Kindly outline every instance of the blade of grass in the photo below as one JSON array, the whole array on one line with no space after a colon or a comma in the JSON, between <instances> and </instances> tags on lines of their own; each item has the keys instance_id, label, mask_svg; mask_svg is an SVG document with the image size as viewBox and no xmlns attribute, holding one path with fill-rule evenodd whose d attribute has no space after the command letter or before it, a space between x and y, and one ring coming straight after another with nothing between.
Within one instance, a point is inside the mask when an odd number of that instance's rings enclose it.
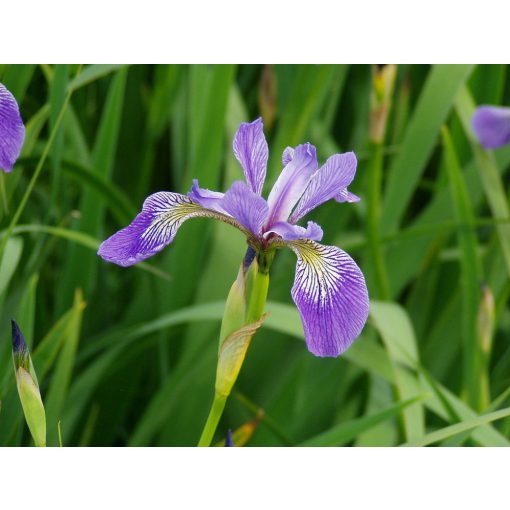
<instances>
[{"instance_id":1,"label":"blade of grass","mask_svg":"<svg viewBox=\"0 0 510 510\"><path fill-rule=\"evenodd\" d=\"M45 404L47 424L47 443L54 446L58 444L58 426L63 410L63 408L71 382L71 377L74 366L80 335L81 324L84 305L81 291L76 291L72 314L66 330L66 336L45 400Z\"/></svg>"},{"instance_id":2,"label":"blade of grass","mask_svg":"<svg viewBox=\"0 0 510 510\"><path fill-rule=\"evenodd\" d=\"M93 82L126 66L125 64L94 64L86 67L68 84L68 92L73 92L80 88Z\"/></svg>"},{"instance_id":3,"label":"blade of grass","mask_svg":"<svg viewBox=\"0 0 510 510\"><path fill-rule=\"evenodd\" d=\"M372 301L370 308L370 318L380 334L392 362L398 396L402 400L413 398L422 393L416 378L409 370L408 365L418 366L418 351L412 325L405 311L398 304L377 302ZM422 404L402 410L402 414L405 434L408 439L421 436L424 431L424 413Z\"/></svg>"},{"instance_id":4,"label":"blade of grass","mask_svg":"<svg viewBox=\"0 0 510 510\"><path fill-rule=\"evenodd\" d=\"M20 202L11 220L6 233L0 240L0 264L3 259L5 248L14 228L17 224L40 174L44 165L46 159L53 144L71 96L71 92L69 92L66 97L54 126L51 131L50 136L45 146L36 168L32 176Z\"/></svg>"},{"instance_id":5,"label":"blade of grass","mask_svg":"<svg viewBox=\"0 0 510 510\"><path fill-rule=\"evenodd\" d=\"M479 382L483 365L477 334L476 321L480 299L481 267L477 252L478 246L476 234L473 226L474 214L452 140L446 127L444 127L442 133L446 162L446 168L449 179L455 218L462 226L458 231L458 240L461 251L461 261L462 315L463 347L462 351L463 361L463 389L468 403L475 409L480 410L482 403L481 386Z\"/></svg>"},{"instance_id":6,"label":"blade of grass","mask_svg":"<svg viewBox=\"0 0 510 510\"><path fill-rule=\"evenodd\" d=\"M13 231L14 234L20 234L29 232L46 233L58 237L72 241L79 245L89 249L97 253L97 251L101 241L85 233L59 227L55 227L44 225L18 225ZM167 281L170 279L170 275L156 267L143 261L135 266L139 269L153 274L154 275Z\"/></svg>"},{"instance_id":7,"label":"blade of grass","mask_svg":"<svg viewBox=\"0 0 510 510\"><path fill-rule=\"evenodd\" d=\"M427 446L434 443L439 442L466 431L469 431L478 427L506 417L510 416L510 408L506 408L501 410L475 417L433 432L422 437L422 438L402 444L401 446L414 447Z\"/></svg>"},{"instance_id":8,"label":"blade of grass","mask_svg":"<svg viewBox=\"0 0 510 510\"><path fill-rule=\"evenodd\" d=\"M510 209L495 158L490 152L484 150L477 142L471 128L471 120L475 107L473 100L467 88L463 87L460 91L456 99L456 110L461 120L465 133L469 140L476 160L479 178L480 179L492 213L495 218L502 218L510 219ZM497 227L501 250L503 254L509 276L510 274L510 224L500 224Z\"/></svg>"},{"instance_id":9,"label":"blade of grass","mask_svg":"<svg viewBox=\"0 0 510 510\"><path fill-rule=\"evenodd\" d=\"M114 157L116 152L121 120L127 74L127 68L122 68L115 75L111 81L108 91L108 95L97 134L93 154L93 169L103 180L109 180L113 170ZM59 294L59 308L64 309L76 287L83 288L85 296L89 296L96 283L97 268L99 261L99 257L93 257L79 246L71 245L69 249L69 256L64 267L62 288ZM80 206L81 217L76 228L92 236L102 237L102 226L104 219L105 203L98 200L97 194L91 190L86 189L83 194Z\"/></svg>"},{"instance_id":10,"label":"blade of grass","mask_svg":"<svg viewBox=\"0 0 510 510\"><path fill-rule=\"evenodd\" d=\"M390 169L381 218L381 224L382 232L386 234L395 231L400 224L404 213L426 164L434 148L440 129L452 108L456 96L461 86L465 83L473 69L473 65L435 65L430 72L410 121L399 152Z\"/></svg>"},{"instance_id":11,"label":"blade of grass","mask_svg":"<svg viewBox=\"0 0 510 510\"><path fill-rule=\"evenodd\" d=\"M298 446L317 447L324 447L341 446L353 440L361 434L369 430L379 424L399 414L404 410L425 397L419 396L398 403L380 412L370 415L355 419L349 422L340 424L318 435L303 442Z\"/></svg>"}]
</instances>

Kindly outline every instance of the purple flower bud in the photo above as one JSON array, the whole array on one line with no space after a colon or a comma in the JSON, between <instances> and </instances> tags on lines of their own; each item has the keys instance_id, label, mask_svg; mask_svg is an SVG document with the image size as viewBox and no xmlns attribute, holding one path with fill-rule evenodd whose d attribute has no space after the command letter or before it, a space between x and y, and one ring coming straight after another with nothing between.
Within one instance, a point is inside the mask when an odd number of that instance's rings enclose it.
<instances>
[{"instance_id":1,"label":"purple flower bud","mask_svg":"<svg viewBox=\"0 0 510 510\"><path fill-rule=\"evenodd\" d=\"M13 355L15 367L17 370L20 366L26 370L29 370L30 364L30 360L28 348L25 341L24 337L18 325L15 320L11 320L12 332L12 345Z\"/></svg>"},{"instance_id":2,"label":"purple flower bud","mask_svg":"<svg viewBox=\"0 0 510 510\"><path fill-rule=\"evenodd\" d=\"M225 443L225 447L235 447L235 445L233 441L232 433L232 429L228 429L226 438Z\"/></svg>"}]
</instances>

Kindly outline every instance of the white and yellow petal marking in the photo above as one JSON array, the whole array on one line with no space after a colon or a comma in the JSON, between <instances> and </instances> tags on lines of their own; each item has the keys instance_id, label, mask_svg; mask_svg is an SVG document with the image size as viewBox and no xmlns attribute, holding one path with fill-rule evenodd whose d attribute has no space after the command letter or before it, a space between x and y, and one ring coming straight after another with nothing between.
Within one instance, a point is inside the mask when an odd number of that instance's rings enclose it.
<instances>
[{"instance_id":1,"label":"white and yellow petal marking","mask_svg":"<svg viewBox=\"0 0 510 510\"><path fill-rule=\"evenodd\" d=\"M362 272L351 257L339 248L332 246L325 246L310 240L299 240L285 243L297 254L296 271L292 294L301 316L308 349L317 356L337 356L346 350L360 333L367 319L369 307L368 293Z\"/></svg>"},{"instance_id":2,"label":"white and yellow petal marking","mask_svg":"<svg viewBox=\"0 0 510 510\"><path fill-rule=\"evenodd\" d=\"M104 259L122 266L129 266L141 261L155 254L172 242L179 228L186 220L196 217L207 217L217 219L234 226L249 236L249 232L231 216L210 210L192 202L187 196L170 192L159 192L149 196L145 201L142 210L135 218L132 223L106 240L100 245L98 254Z\"/></svg>"}]
</instances>

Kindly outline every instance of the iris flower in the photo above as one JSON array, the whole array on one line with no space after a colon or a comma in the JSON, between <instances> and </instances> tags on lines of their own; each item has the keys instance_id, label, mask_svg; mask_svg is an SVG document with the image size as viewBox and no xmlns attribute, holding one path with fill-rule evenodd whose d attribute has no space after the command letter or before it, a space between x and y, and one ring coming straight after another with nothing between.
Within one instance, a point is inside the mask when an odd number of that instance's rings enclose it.
<instances>
[{"instance_id":1,"label":"iris flower","mask_svg":"<svg viewBox=\"0 0 510 510\"><path fill-rule=\"evenodd\" d=\"M25 133L25 129L19 111L18 105L12 94L0 82L0 168L7 172L11 171L20 153L23 144Z\"/></svg>"},{"instance_id":2,"label":"iris flower","mask_svg":"<svg viewBox=\"0 0 510 510\"><path fill-rule=\"evenodd\" d=\"M487 149L493 149L510 143L510 108L491 106L481 106L476 109L472 119L472 127L481 145Z\"/></svg>"},{"instance_id":3,"label":"iris flower","mask_svg":"<svg viewBox=\"0 0 510 510\"><path fill-rule=\"evenodd\" d=\"M296 223L318 206L331 199L341 202L358 202L359 198L347 190L355 175L357 162L354 152L332 155L319 169L314 145L308 143L285 149L282 158L283 168L266 201L261 195L266 175L268 147L263 131L262 119L253 122L241 124L235 136L233 146L234 154L242 167L247 182L235 181L226 194L201 188L195 179L191 191L186 195L170 192L157 192L146 199L140 212L130 225L116 233L100 245L98 254L104 259L122 266L130 266L150 257L171 243L183 222L194 217L207 217L219 220L236 227L246 235L252 256L257 253L273 254L276 249L289 248L297 255L294 284L291 293L301 317L308 349L317 356L337 356L346 350L360 333L367 319L369 306L368 294L363 274L352 258L338 247L319 244L323 234L321 226L309 220L305 228Z\"/></svg>"}]
</instances>

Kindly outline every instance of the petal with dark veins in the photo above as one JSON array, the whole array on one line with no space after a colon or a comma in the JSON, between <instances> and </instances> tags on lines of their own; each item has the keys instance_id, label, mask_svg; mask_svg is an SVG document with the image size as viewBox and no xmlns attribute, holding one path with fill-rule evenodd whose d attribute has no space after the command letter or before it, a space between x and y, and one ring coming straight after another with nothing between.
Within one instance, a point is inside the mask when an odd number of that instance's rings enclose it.
<instances>
[{"instance_id":1,"label":"petal with dark veins","mask_svg":"<svg viewBox=\"0 0 510 510\"><path fill-rule=\"evenodd\" d=\"M261 194L266 175L268 156L268 146L264 135L262 119L260 118L251 123L242 123L238 129L234 138L233 146L234 154L242 166L247 183L253 192L259 195Z\"/></svg>"},{"instance_id":2,"label":"petal with dark veins","mask_svg":"<svg viewBox=\"0 0 510 510\"><path fill-rule=\"evenodd\" d=\"M330 157L326 162L313 176L304 193L291 216L290 221L294 223L314 209L329 200L334 199L340 202L354 202L359 200L359 197L347 191L347 187L353 180L356 172L357 160L353 152L341 154L337 154Z\"/></svg>"},{"instance_id":3,"label":"petal with dark veins","mask_svg":"<svg viewBox=\"0 0 510 510\"><path fill-rule=\"evenodd\" d=\"M149 196L145 201L142 210L128 226L114 234L100 245L98 255L108 261L124 267L133 265L154 255L172 242L178 230L184 221L194 217L205 217L217 219L236 227L249 237L250 232L229 215L206 209L190 200L188 196L170 192L159 192Z\"/></svg>"},{"instance_id":4,"label":"petal with dark veins","mask_svg":"<svg viewBox=\"0 0 510 510\"><path fill-rule=\"evenodd\" d=\"M12 94L0 83L0 167L7 172L11 171L21 151L25 135L25 129L19 111L18 105Z\"/></svg>"},{"instance_id":5,"label":"petal with dark veins","mask_svg":"<svg viewBox=\"0 0 510 510\"><path fill-rule=\"evenodd\" d=\"M338 247L321 245L313 241L291 241L286 244L295 252L298 258L296 268L294 284L292 290L292 296L301 316L308 349L318 357L335 357L343 353L360 334L367 320L369 308L368 293L363 274L352 258Z\"/></svg>"}]
</instances>

